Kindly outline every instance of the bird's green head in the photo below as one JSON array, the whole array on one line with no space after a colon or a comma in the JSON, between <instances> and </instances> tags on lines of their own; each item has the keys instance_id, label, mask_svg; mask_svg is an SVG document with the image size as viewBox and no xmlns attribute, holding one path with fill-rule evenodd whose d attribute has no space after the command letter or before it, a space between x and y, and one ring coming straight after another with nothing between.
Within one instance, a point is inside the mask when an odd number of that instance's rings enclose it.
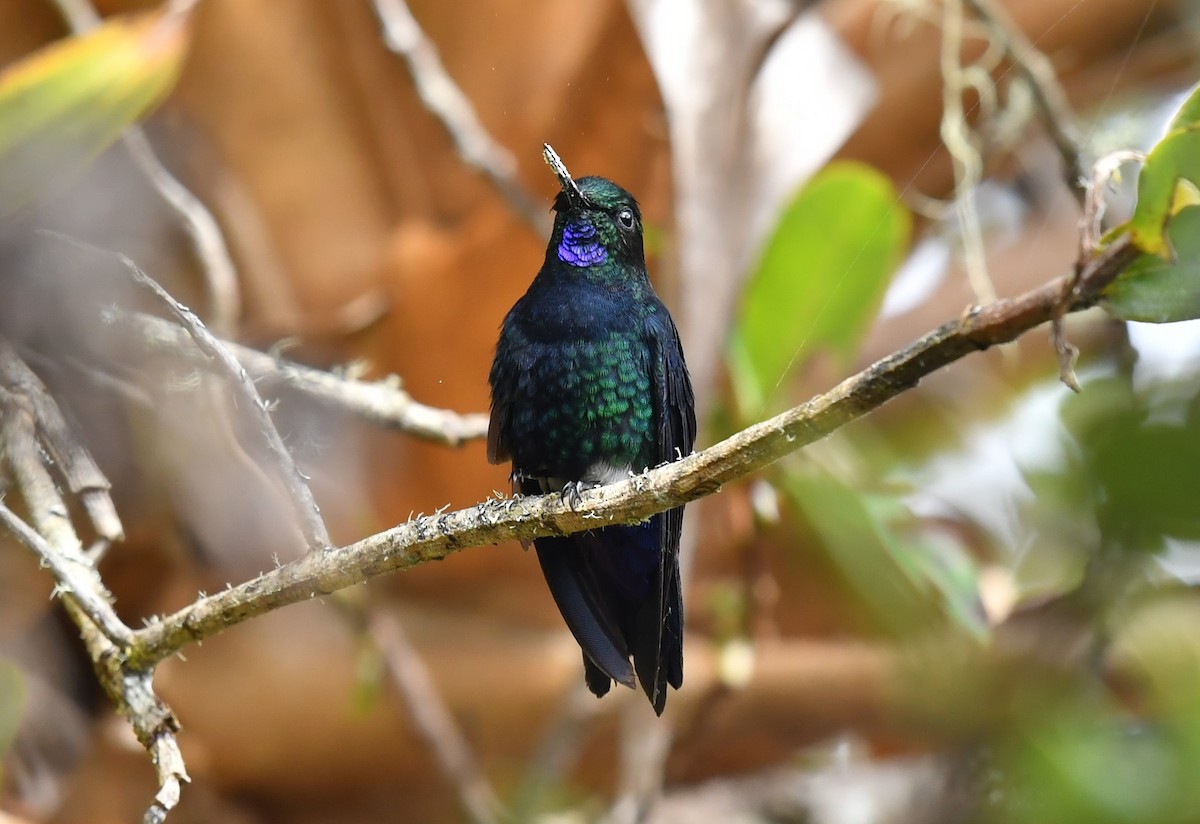
<instances>
[{"instance_id":1,"label":"bird's green head","mask_svg":"<svg viewBox=\"0 0 1200 824\"><path fill-rule=\"evenodd\" d=\"M610 261L645 268L641 215L637 202L629 192L605 178L592 176L574 180L551 148L546 146L546 158L559 180L561 189L554 203L556 217L549 252L565 264L580 268L598 267Z\"/></svg>"}]
</instances>

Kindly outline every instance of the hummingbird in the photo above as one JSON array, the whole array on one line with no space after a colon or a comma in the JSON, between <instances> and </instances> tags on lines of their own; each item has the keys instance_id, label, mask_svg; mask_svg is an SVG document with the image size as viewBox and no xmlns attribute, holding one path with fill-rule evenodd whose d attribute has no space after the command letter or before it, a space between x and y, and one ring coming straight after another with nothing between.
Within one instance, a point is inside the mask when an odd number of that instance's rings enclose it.
<instances>
[{"instance_id":1,"label":"hummingbird","mask_svg":"<svg viewBox=\"0 0 1200 824\"><path fill-rule=\"evenodd\" d=\"M627 478L632 474L691 454L696 432L693 392L675 322L649 282L645 261L640 209L632 194L609 180L595 175L574 180L548 143L543 153L561 185L553 206L556 215L544 262L529 288L504 317L489 380L492 395L487 458L495 464L511 461L514 494L560 493L567 501L577 500L582 490ZM665 708L667 685L679 689L683 675L682 634L684 621L678 556L683 513L682 505L632 525L614 525L566 536L539 538L533 544L552 597L582 651L585 683L598 698L608 693L613 681L635 689L635 674L657 715Z\"/></svg>"}]
</instances>

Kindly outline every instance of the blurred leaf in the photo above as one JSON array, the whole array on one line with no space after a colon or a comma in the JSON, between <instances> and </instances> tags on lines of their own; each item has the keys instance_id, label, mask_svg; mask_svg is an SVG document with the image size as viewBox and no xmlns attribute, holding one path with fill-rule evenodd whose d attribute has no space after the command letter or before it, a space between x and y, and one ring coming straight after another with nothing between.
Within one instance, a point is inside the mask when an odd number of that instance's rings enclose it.
<instances>
[{"instance_id":1,"label":"blurred leaf","mask_svg":"<svg viewBox=\"0 0 1200 824\"><path fill-rule=\"evenodd\" d=\"M1172 737L1157 729L1126 721L1110 708L1071 707L1029 719L1022 746L1010 754L1009 768L1015 780L1004 801L1011 821L1074 824L1078 822L1113 824L1196 820L1189 816L1180 817L1196 800L1189 767Z\"/></svg>"},{"instance_id":2,"label":"blurred leaf","mask_svg":"<svg viewBox=\"0 0 1200 824\"><path fill-rule=\"evenodd\" d=\"M1143 254L1128 267L1125 272L1103 291L1104 307L1115 316L1124 320L1158 323L1176 322L1200 317L1200 209L1188 208L1176 215L1167 225L1167 234L1176 257L1173 262L1153 254Z\"/></svg>"},{"instance_id":3,"label":"blurred leaf","mask_svg":"<svg viewBox=\"0 0 1200 824\"><path fill-rule=\"evenodd\" d=\"M1136 393L1128 377L1113 376L1087 382L1082 393L1065 398L1059 415L1074 444L1077 460L1065 469L1093 486L1086 514L1096 516L1104 546L1128 552L1156 552L1162 548L1164 536L1195 540L1200 538L1200 508L1196 504L1196 490L1200 488L1200 431L1187 417L1187 404L1195 404L1197 392L1194 386L1160 383Z\"/></svg>"},{"instance_id":4,"label":"blurred leaf","mask_svg":"<svg viewBox=\"0 0 1200 824\"><path fill-rule=\"evenodd\" d=\"M912 220L888 178L866 165L838 162L827 167L801 190L784 211L745 290L740 314L733 328L727 356L741 415L748 420L761 416L776 385L818 350L831 350L844 359L851 358L878 307L891 274L908 243Z\"/></svg>"},{"instance_id":5,"label":"blurred leaf","mask_svg":"<svg viewBox=\"0 0 1200 824\"><path fill-rule=\"evenodd\" d=\"M1170 123L1166 134L1148 153L1138 178L1138 197L1134 214L1129 224L1132 240L1140 250L1164 259L1172 258L1171 246L1167 236L1168 221L1183 208L1200 202L1197 184L1200 180L1200 85L1192 91Z\"/></svg>"},{"instance_id":6,"label":"blurred leaf","mask_svg":"<svg viewBox=\"0 0 1200 824\"><path fill-rule=\"evenodd\" d=\"M187 13L164 11L110 19L88 33L58 41L0 72L0 217L14 211L48 191L61 186L119 137L122 130L142 117L169 92L177 79L188 40Z\"/></svg>"},{"instance_id":7,"label":"blurred leaf","mask_svg":"<svg viewBox=\"0 0 1200 824\"><path fill-rule=\"evenodd\" d=\"M1059 417L1067 434L1071 436L1081 453L1079 457L1086 462L1090 457L1089 452L1106 441L1123 437L1145 420L1145 414L1128 378L1122 375L1109 375L1086 381L1085 392L1064 394L1059 407ZM1072 467L1070 471L1088 476L1078 467ZM1095 500L1094 495L1086 499L1089 503Z\"/></svg>"},{"instance_id":8,"label":"blurred leaf","mask_svg":"<svg viewBox=\"0 0 1200 824\"><path fill-rule=\"evenodd\" d=\"M20 722L25 698L25 688L23 676L16 664L0 656L0 758L2 758L11 745Z\"/></svg>"},{"instance_id":9,"label":"blurred leaf","mask_svg":"<svg viewBox=\"0 0 1200 824\"><path fill-rule=\"evenodd\" d=\"M989 625L981 601L979 589L978 569L974 561L959 545L946 540L936 540L930 537L917 540L892 540L889 544L893 555L915 586L924 590L931 587L937 594L944 613L957 627L966 631L977 640L986 640L989 634Z\"/></svg>"},{"instance_id":10,"label":"blurred leaf","mask_svg":"<svg viewBox=\"0 0 1200 824\"><path fill-rule=\"evenodd\" d=\"M1115 625L1110 656L1111 666L1129 683L1138 685L1140 704L1158 715L1182 726L1195 741L1195 754L1200 757L1200 691L1195 687L1200 681L1200 637L1194 629L1200 624L1200 598L1194 590L1181 588L1158 590L1153 597L1142 597L1122 613L1120 622Z\"/></svg>"},{"instance_id":11,"label":"blurred leaf","mask_svg":"<svg viewBox=\"0 0 1200 824\"><path fill-rule=\"evenodd\" d=\"M1087 563L1099 541L1099 528L1096 523L1095 485L1079 471L1078 460L1052 469L1022 469L1022 477L1032 494L1022 505L1020 516L1028 535L1018 556L1013 574L1018 590L1018 600L1044 601L1076 590L1083 581Z\"/></svg>"},{"instance_id":12,"label":"blurred leaf","mask_svg":"<svg viewBox=\"0 0 1200 824\"><path fill-rule=\"evenodd\" d=\"M876 614L881 625L899 637L907 637L940 622L939 613L948 616L954 624L979 639L987 635L987 627L979 599L974 565L961 553L951 561L944 547L935 547L932 542L911 542L899 536L890 526L887 511L901 508L894 498L867 498L828 475L793 475L786 482L788 492L822 542L825 550L864 603Z\"/></svg>"},{"instance_id":13,"label":"blurred leaf","mask_svg":"<svg viewBox=\"0 0 1200 824\"><path fill-rule=\"evenodd\" d=\"M362 637L359 642L355 662L354 687L351 699L351 705L355 713L360 716L366 716L377 711L381 702L386 678L386 660L377 645L368 638Z\"/></svg>"},{"instance_id":14,"label":"blurred leaf","mask_svg":"<svg viewBox=\"0 0 1200 824\"><path fill-rule=\"evenodd\" d=\"M739 579L728 579L715 581L709 589L705 605L705 610L715 627L713 634L716 640L722 643L744 636L746 629L746 617L751 605L747 601L745 587Z\"/></svg>"},{"instance_id":15,"label":"blurred leaf","mask_svg":"<svg viewBox=\"0 0 1200 824\"><path fill-rule=\"evenodd\" d=\"M1144 822L1195 821L1200 804L1200 785L1191 778L1200 767L1200 695L1195 686L1200 669L1200 645L1193 627L1200 614L1200 603L1193 592L1174 588L1129 601L1106 630L1105 682L1117 686L1117 693L1080 684L1026 681L1027 692L1015 705L1018 714L997 745L996 811L988 820L999 822L1110 822L1114 824L1140 824Z\"/></svg>"}]
</instances>

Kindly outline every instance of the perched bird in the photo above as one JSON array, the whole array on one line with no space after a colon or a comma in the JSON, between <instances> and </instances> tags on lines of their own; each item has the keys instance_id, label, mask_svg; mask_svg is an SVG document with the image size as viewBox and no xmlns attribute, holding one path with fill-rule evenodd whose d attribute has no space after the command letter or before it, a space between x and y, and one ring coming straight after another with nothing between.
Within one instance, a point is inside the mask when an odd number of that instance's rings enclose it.
<instances>
[{"instance_id":1,"label":"perched bird","mask_svg":"<svg viewBox=\"0 0 1200 824\"><path fill-rule=\"evenodd\" d=\"M492 401L487 455L493 464L511 460L514 492L537 495L556 491L569 498L590 486L605 484L692 453L696 429L693 394L676 326L647 278L639 207L630 193L600 176L574 180L548 144L543 152L562 186L554 204L556 218L543 265L527 291L504 318L490 378ZM586 684L597 697L606 694L614 680L633 689L635 674L658 715L666 704L666 685L681 687L683 615L678 557L683 510L680 506L635 525L610 526L563 537L541 538L534 542L541 568L561 614L582 649Z\"/></svg>"}]
</instances>

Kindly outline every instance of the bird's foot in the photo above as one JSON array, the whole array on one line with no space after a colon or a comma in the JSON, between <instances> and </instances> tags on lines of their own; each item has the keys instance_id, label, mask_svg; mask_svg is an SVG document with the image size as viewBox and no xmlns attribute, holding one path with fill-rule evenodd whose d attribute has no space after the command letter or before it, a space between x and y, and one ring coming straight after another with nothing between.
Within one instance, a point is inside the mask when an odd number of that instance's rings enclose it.
<instances>
[{"instance_id":1,"label":"bird's foot","mask_svg":"<svg viewBox=\"0 0 1200 824\"><path fill-rule=\"evenodd\" d=\"M581 500L582 494L585 490L598 486L584 481L570 481L564 484L560 492L561 499L573 510L577 508Z\"/></svg>"}]
</instances>

